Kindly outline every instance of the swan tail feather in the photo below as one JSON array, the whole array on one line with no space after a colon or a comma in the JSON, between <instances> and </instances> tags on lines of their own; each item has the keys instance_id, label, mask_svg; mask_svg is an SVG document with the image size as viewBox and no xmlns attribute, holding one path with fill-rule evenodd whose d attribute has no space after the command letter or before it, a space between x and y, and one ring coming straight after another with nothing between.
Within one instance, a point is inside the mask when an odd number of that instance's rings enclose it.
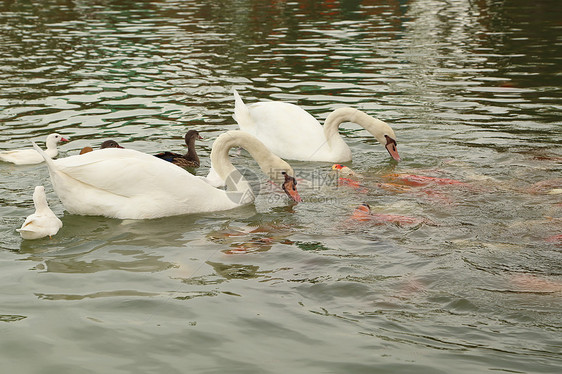
<instances>
[{"instance_id":1,"label":"swan tail feather","mask_svg":"<svg viewBox=\"0 0 562 374\"><path fill-rule=\"evenodd\" d=\"M48 167L49 171L53 171L53 173L56 169L55 165L51 157L44 151L34 142L32 141L33 148L43 157Z\"/></svg>"},{"instance_id":2,"label":"swan tail feather","mask_svg":"<svg viewBox=\"0 0 562 374\"><path fill-rule=\"evenodd\" d=\"M238 124L241 130L246 131L250 128L253 128L253 123L250 115L250 111L234 87L233 92L235 100L235 106L234 113L233 117Z\"/></svg>"}]
</instances>

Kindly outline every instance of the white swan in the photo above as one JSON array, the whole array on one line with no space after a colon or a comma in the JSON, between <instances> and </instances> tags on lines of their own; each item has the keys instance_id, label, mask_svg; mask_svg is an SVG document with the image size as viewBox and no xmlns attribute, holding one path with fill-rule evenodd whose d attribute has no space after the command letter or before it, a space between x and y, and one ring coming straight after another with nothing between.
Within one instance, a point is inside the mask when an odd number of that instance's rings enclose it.
<instances>
[{"instance_id":1,"label":"white swan","mask_svg":"<svg viewBox=\"0 0 562 374\"><path fill-rule=\"evenodd\" d=\"M275 182L283 186L286 193L296 201L300 201L292 168L284 161L270 152L261 142L251 135L238 131L230 131L219 136L214 142L211 153L212 164L220 177L226 181L226 190L215 188L202 179L175 165L154 156L129 149L102 149L53 161L34 144L35 148L44 155L54 189L67 211L73 214L88 215L101 215L113 218L128 219L146 219L185 214L227 210L253 202L254 196L249 184L231 163L228 154L231 148L237 146L245 148L258 163L263 171Z\"/></svg>"},{"instance_id":2,"label":"white swan","mask_svg":"<svg viewBox=\"0 0 562 374\"><path fill-rule=\"evenodd\" d=\"M248 105L244 104L237 91L233 89L235 101L234 119L238 122L240 129L255 136L267 146L273 153L285 159L308 161L347 162L352 159L351 151L340 135L338 129L340 124L344 122L352 122L360 125L373 135L379 142L385 146L391 157L398 161L400 160L396 147L396 137L391 127L384 122L374 118L359 110L347 107L336 109L327 117L323 126L310 114L296 105L280 102L260 102Z\"/></svg>"},{"instance_id":3,"label":"white swan","mask_svg":"<svg viewBox=\"0 0 562 374\"><path fill-rule=\"evenodd\" d=\"M16 229L20 234L23 239L37 239L55 235L63 225L61 221L52 211L49 207L47 201L44 188L43 186L36 186L34 191L33 198L35 209L36 209L34 213L26 218L20 229Z\"/></svg>"},{"instance_id":4,"label":"white swan","mask_svg":"<svg viewBox=\"0 0 562 374\"><path fill-rule=\"evenodd\" d=\"M0 160L13 163L17 165L24 165L37 164L43 162L43 157L39 153L32 149L25 149L21 150L16 150L0 152ZM54 133L47 136L46 140L47 154L50 158L55 158L58 154L57 144L60 142L65 142L69 140L58 134Z\"/></svg>"}]
</instances>

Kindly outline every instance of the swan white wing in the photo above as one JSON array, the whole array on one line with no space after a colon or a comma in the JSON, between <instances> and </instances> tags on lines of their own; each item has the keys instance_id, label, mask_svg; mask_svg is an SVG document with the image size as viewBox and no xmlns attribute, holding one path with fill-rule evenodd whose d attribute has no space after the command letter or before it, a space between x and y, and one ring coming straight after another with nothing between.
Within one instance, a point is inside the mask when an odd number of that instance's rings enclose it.
<instances>
[{"instance_id":1,"label":"swan white wing","mask_svg":"<svg viewBox=\"0 0 562 374\"><path fill-rule=\"evenodd\" d=\"M192 175L188 172L170 163L153 156L132 150L122 149L103 149L81 155L73 156L53 161L59 171L75 180L94 188L124 196L131 196L141 193L146 193L151 190L158 192L165 191L171 193L177 192L182 186L177 185L182 182L187 183Z\"/></svg>"},{"instance_id":2,"label":"swan white wing","mask_svg":"<svg viewBox=\"0 0 562 374\"><path fill-rule=\"evenodd\" d=\"M87 215L104 215L109 217L139 219L230 209L239 205L229 199L224 191L218 190L199 178L172 164L153 156L132 150L122 149L106 149L52 161L56 169L51 174L54 188L66 209L71 213Z\"/></svg>"},{"instance_id":3,"label":"swan white wing","mask_svg":"<svg viewBox=\"0 0 562 374\"><path fill-rule=\"evenodd\" d=\"M282 158L297 160L321 160L330 147L326 139L322 125L310 114L296 105L280 102L262 102L248 105L250 117L255 126L247 132L255 136L261 141L274 153Z\"/></svg>"}]
</instances>

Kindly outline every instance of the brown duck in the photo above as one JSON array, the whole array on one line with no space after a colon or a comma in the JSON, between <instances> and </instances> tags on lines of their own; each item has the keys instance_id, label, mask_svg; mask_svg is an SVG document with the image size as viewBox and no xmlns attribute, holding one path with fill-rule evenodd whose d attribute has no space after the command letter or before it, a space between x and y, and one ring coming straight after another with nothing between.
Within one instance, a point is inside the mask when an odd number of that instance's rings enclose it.
<instances>
[{"instance_id":1,"label":"brown duck","mask_svg":"<svg viewBox=\"0 0 562 374\"><path fill-rule=\"evenodd\" d=\"M200 165L200 161L195 149L195 139L202 139L197 130L189 130L185 136L185 142L189 151L184 155L167 151L154 155L157 157L167 161L175 164L183 168L198 168Z\"/></svg>"},{"instance_id":2,"label":"brown duck","mask_svg":"<svg viewBox=\"0 0 562 374\"><path fill-rule=\"evenodd\" d=\"M123 147L119 145L116 141L112 140L106 140L101 144L100 149L109 148L123 148ZM93 151L93 148L88 146L86 147L85 147L80 151L80 155Z\"/></svg>"}]
</instances>

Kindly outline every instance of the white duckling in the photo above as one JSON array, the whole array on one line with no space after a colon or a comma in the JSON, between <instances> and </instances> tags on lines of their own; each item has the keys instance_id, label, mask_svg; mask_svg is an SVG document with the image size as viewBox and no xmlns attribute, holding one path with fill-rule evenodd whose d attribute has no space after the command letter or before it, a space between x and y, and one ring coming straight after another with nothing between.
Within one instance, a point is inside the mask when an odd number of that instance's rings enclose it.
<instances>
[{"instance_id":1,"label":"white duckling","mask_svg":"<svg viewBox=\"0 0 562 374\"><path fill-rule=\"evenodd\" d=\"M43 157L34 149L23 149L21 150L13 150L0 152L0 161L10 162L19 165L28 165L40 163L44 161ZM52 158L56 157L58 154L57 144L60 142L65 142L69 140L58 134L54 133L47 136L46 141L46 146L47 148L45 152Z\"/></svg>"},{"instance_id":2,"label":"white duckling","mask_svg":"<svg viewBox=\"0 0 562 374\"><path fill-rule=\"evenodd\" d=\"M52 211L49 207L47 201L44 186L36 186L33 196L34 205L36 210L33 214L27 217L20 229L16 229L20 234L23 239L38 239L48 236L50 237L56 234L62 226L62 222Z\"/></svg>"}]
</instances>

